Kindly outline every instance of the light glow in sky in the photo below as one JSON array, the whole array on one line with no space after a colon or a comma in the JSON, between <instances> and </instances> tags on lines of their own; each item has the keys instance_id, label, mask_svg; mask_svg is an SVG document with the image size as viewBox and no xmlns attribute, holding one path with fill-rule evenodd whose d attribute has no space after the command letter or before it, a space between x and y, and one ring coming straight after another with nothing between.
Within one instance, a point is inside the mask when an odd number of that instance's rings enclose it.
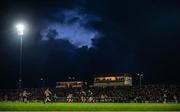
<instances>
[{"instance_id":1,"label":"light glow in sky","mask_svg":"<svg viewBox=\"0 0 180 112\"><path fill-rule=\"evenodd\" d=\"M92 44L92 39L98 38L100 37L100 33L98 31L91 27L87 25L89 23L87 22L96 21L100 21L100 18L96 16L88 14L82 13L78 9L74 9L72 10L67 10L61 11L55 14L54 15L55 20L47 20L44 24L44 26L42 30L41 31L42 40L49 40L48 34L51 33L52 29L53 30L57 33L54 35L53 34L53 39L57 40L58 39L62 39L67 40L72 44L78 47L87 46L88 48L93 47Z\"/></svg>"}]
</instances>

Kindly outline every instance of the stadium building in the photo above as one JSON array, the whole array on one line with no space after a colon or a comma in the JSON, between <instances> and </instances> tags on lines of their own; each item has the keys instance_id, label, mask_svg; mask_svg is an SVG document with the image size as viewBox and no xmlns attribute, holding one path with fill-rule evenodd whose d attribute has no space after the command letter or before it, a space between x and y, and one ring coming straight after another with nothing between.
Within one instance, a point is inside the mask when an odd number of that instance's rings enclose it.
<instances>
[{"instance_id":1,"label":"stadium building","mask_svg":"<svg viewBox=\"0 0 180 112\"><path fill-rule=\"evenodd\" d=\"M98 77L96 77L94 78L94 82L93 86L96 87L100 87L115 86L132 86L132 76L129 74L124 73L122 74L114 74L106 75Z\"/></svg>"},{"instance_id":2,"label":"stadium building","mask_svg":"<svg viewBox=\"0 0 180 112\"><path fill-rule=\"evenodd\" d=\"M59 82L56 82L56 88L68 88L73 87L71 88L78 87L82 87L83 85L83 81L63 81Z\"/></svg>"}]
</instances>

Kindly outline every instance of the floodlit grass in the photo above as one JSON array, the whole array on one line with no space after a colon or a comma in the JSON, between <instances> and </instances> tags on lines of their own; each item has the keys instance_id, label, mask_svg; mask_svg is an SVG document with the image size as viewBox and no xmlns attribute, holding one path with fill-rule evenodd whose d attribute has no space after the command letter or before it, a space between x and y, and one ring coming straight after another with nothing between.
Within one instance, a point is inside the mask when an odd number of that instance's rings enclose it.
<instances>
[{"instance_id":1,"label":"floodlit grass","mask_svg":"<svg viewBox=\"0 0 180 112\"><path fill-rule=\"evenodd\" d=\"M102 111L106 110L111 111L136 111L134 110L145 111L180 111L180 104L171 104L153 103L48 103L44 104L40 102L38 103L28 103L10 102L0 102L0 111L11 110L18 111L22 110L23 111L63 111L61 110L66 111Z\"/></svg>"}]
</instances>

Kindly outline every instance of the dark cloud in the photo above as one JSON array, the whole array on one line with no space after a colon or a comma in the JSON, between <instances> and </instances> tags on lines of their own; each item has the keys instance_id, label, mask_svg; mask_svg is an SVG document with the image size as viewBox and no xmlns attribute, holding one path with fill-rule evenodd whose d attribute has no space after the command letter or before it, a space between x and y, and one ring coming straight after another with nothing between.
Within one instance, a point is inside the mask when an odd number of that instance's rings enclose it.
<instances>
[{"instance_id":1,"label":"dark cloud","mask_svg":"<svg viewBox=\"0 0 180 112\"><path fill-rule=\"evenodd\" d=\"M72 44L78 47L86 46L91 47L92 47L92 39L100 37L100 32L95 29L89 25L89 27L87 26L88 22L94 21L98 21L102 20L98 17L94 15L87 14L83 12L78 8L74 9L58 11L55 15L54 13L55 20L58 20L59 18L59 21L54 21L54 19L49 19L45 22L41 31L42 39L43 40L48 40L47 36L49 32L49 30L55 30L57 33L58 34L53 36L55 36L54 39L63 39L67 40Z\"/></svg>"}]
</instances>

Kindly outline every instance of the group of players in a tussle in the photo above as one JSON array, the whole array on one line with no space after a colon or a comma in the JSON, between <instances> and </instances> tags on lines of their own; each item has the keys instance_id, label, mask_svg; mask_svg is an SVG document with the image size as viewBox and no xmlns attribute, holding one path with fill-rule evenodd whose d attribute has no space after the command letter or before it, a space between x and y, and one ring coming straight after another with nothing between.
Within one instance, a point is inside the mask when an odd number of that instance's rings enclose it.
<instances>
[{"instance_id":1,"label":"group of players in a tussle","mask_svg":"<svg viewBox=\"0 0 180 112\"><path fill-rule=\"evenodd\" d=\"M44 103L49 102L51 101L50 97L52 94L52 93L49 89L48 87L43 93L44 101ZM20 91L19 97L23 99L19 101L21 101L27 103L28 101L28 97L30 94L30 92L28 92L25 90L21 92Z\"/></svg>"},{"instance_id":2,"label":"group of players in a tussle","mask_svg":"<svg viewBox=\"0 0 180 112\"><path fill-rule=\"evenodd\" d=\"M81 102L86 102L88 99L88 102L94 102L92 95L93 94L90 90L89 92L88 90L89 96L87 100L86 94L82 89L80 93L80 98ZM51 102L52 93L49 89L48 87L47 90L46 88L44 92L43 90L43 93L44 103L49 102ZM30 94L30 92L28 92L25 90L19 93L21 94L19 94L20 98L22 98L20 101L27 103L28 101L28 97ZM73 102L73 94L68 94L66 98L67 102ZM55 93L54 95L53 98L54 96L54 101L58 100L57 99L57 97Z\"/></svg>"}]
</instances>

